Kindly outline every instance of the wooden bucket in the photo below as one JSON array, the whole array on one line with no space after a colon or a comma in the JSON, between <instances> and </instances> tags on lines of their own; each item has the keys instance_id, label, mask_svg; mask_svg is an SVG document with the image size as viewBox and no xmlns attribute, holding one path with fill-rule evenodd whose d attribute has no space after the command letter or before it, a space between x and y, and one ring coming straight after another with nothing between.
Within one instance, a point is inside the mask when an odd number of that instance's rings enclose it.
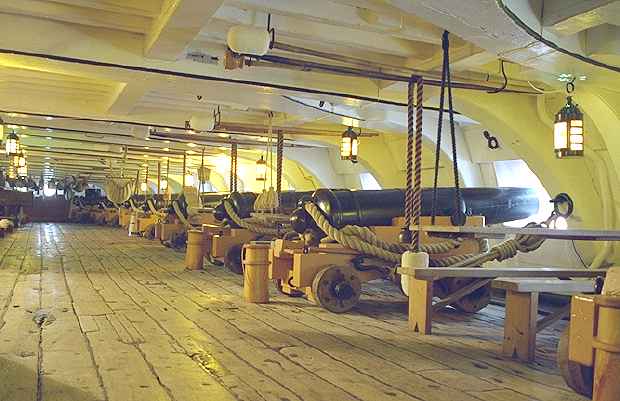
<instances>
[{"instance_id":1,"label":"wooden bucket","mask_svg":"<svg viewBox=\"0 0 620 401\"><path fill-rule=\"evenodd\" d=\"M204 232L200 230L193 229L188 231L186 252L185 263L186 268L192 270L199 270L203 268L205 247L204 246Z\"/></svg>"},{"instance_id":2,"label":"wooden bucket","mask_svg":"<svg viewBox=\"0 0 620 401\"><path fill-rule=\"evenodd\" d=\"M244 288L243 292L245 301L249 303L269 303L269 290L268 286L269 282L268 274L269 268L269 254L271 247L270 242L262 242L254 241L244 245L242 251L242 261L244 273Z\"/></svg>"}]
</instances>

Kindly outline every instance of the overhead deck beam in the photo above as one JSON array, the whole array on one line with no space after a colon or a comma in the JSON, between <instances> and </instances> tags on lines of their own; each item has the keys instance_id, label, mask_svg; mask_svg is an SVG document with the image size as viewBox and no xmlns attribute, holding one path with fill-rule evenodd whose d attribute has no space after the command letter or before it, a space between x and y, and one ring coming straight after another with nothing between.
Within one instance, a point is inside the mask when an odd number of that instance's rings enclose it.
<instances>
[{"instance_id":1,"label":"overhead deck beam","mask_svg":"<svg viewBox=\"0 0 620 401\"><path fill-rule=\"evenodd\" d=\"M107 111L109 114L118 115L129 115L139 101L149 92L151 88L148 82L136 83L135 81L130 83L122 83L118 85L117 91L113 94Z\"/></svg>"},{"instance_id":2,"label":"overhead deck beam","mask_svg":"<svg viewBox=\"0 0 620 401\"><path fill-rule=\"evenodd\" d=\"M556 32L566 35L571 35L602 24L615 21L617 23L620 12L620 1L616 0L548 0L544 2L543 19L543 26L548 27L552 27Z\"/></svg>"},{"instance_id":3,"label":"overhead deck beam","mask_svg":"<svg viewBox=\"0 0 620 401\"><path fill-rule=\"evenodd\" d=\"M153 22L152 26L145 39L144 55L148 58L168 60L178 60L186 48L208 22L224 1L220 0L164 0L161 13Z\"/></svg>"},{"instance_id":4,"label":"overhead deck beam","mask_svg":"<svg viewBox=\"0 0 620 401\"><path fill-rule=\"evenodd\" d=\"M23 15L52 20L73 24L92 26L101 28L118 30L142 34L148 29L151 19L143 16L127 14L120 9L111 10L86 8L81 6L55 2L38 0L3 0L0 4L0 13Z\"/></svg>"}]
</instances>

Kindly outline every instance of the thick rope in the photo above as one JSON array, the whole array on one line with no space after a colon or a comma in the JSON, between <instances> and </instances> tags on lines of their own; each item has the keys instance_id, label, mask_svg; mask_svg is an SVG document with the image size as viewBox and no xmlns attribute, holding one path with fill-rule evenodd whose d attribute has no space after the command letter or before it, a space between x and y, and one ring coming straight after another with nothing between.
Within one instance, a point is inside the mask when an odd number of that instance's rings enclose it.
<instances>
[{"instance_id":1,"label":"thick rope","mask_svg":"<svg viewBox=\"0 0 620 401\"><path fill-rule=\"evenodd\" d=\"M283 153L284 137L282 131L278 130L277 136L276 155L276 192L279 200L282 189L282 184L283 162ZM280 202L277 203L280 204Z\"/></svg>"},{"instance_id":2,"label":"thick rope","mask_svg":"<svg viewBox=\"0 0 620 401\"><path fill-rule=\"evenodd\" d=\"M396 243L391 243L378 238L375 233L367 227L349 225L342 228L341 231L346 235L353 235L370 244L395 253L402 253L406 251L412 251L413 247L409 245ZM424 252L431 254L439 254L447 252L459 246L461 242L457 240L447 240L447 241L431 244L427 244L422 246Z\"/></svg>"},{"instance_id":3,"label":"thick rope","mask_svg":"<svg viewBox=\"0 0 620 401\"><path fill-rule=\"evenodd\" d=\"M536 250L544 243L545 239L544 237L533 235L526 235L520 234L511 239L505 241L492 247L488 252L479 255L475 255L467 259L453 265L452 267L480 266L484 263L496 260L501 262L502 261L514 257L519 252L527 253ZM533 228L540 226L534 223L530 223L525 226L527 228Z\"/></svg>"},{"instance_id":4,"label":"thick rope","mask_svg":"<svg viewBox=\"0 0 620 401\"><path fill-rule=\"evenodd\" d=\"M230 180L230 192L236 192L237 190L238 173L237 158L237 144L232 142L231 147L231 152L230 159L231 157Z\"/></svg>"},{"instance_id":5,"label":"thick rope","mask_svg":"<svg viewBox=\"0 0 620 401\"><path fill-rule=\"evenodd\" d=\"M304 208L314 220L319 228L331 239L346 247L356 250L362 254L374 256L387 261L399 264L401 260L401 254L405 251L410 249L406 246L402 246L397 244L390 244L377 238L367 227L347 226L342 229L338 229L332 226L316 205L311 202L304 203ZM451 240L445 242L422 247L423 251L429 253L444 253L458 246L460 242Z\"/></svg>"},{"instance_id":6,"label":"thick rope","mask_svg":"<svg viewBox=\"0 0 620 401\"><path fill-rule=\"evenodd\" d=\"M277 236L280 234L279 230L274 228L266 227L262 225L257 224L249 223L243 219L237 214L229 200L224 199L223 203L227 215L232 219L234 223L243 228L256 233L261 234Z\"/></svg>"},{"instance_id":7,"label":"thick rope","mask_svg":"<svg viewBox=\"0 0 620 401\"><path fill-rule=\"evenodd\" d=\"M416 85L416 102L415 109L416 113L415 134L415 170L412 197L412 210L413 224L417 226L420 222L421 207L422 199L421 177L422 161L422 144L423 138L422 128L423 120L423 79L419 78ZM412 244L416 250L420 250L420 234L419 230L414 230L412 234Z\"/></svg>"},{"instance_id":8,"label":"thick rope","mask_svg":"<svg viewBox=\"0 0 620 401\"><path fill-rule=\"evenodd\" d=\"M411 249L405 245L388 243L376 237L368 227L346 226L341 229L333 227L317 206L311 202L304 203L304 208L314 220L318 227L331 239L346 247L353 249L365 255L373 256L396 264L400 263L403 252ZM518 251L526 253L538 249L544 241L544 237L532 235L518 235L513 239L507 240L493 247L487 252L477 255L468 254L462 255L455 255L443 258L431 258L431 265L438 267L456 267L479 266L484 263L495 260L501 261L515 256ZM422 245L419 251L431 254L441 254L457 247L461 241L449 240L441 243ZM531 223L525 227L531 228L539 225ZM480 243L482 250L486 245L486 240Z\"/></svg>"},{"instance_id":9,"label":"thick rope","mask_svg":"<svg viewBox=\"0 0 620 401\"><path fill-rule=\"evenodd\" d=\"M441 150L443 119L443 113L445 101L445 93L446 75L445 60L442 70L442 72L440 91L439 107L438 116L437 133L435 155L434 176L433 192L431 214L431 224L434 225L436 219L438 178L439 172L439 166Z\"/></svg>"},{"instance_id":10,"label":"thick rope","mask_svg":"<svg viewBox=\"0 0 620 401\"><path fill-rule=\"evenodd\" d=\"M459 178L457 150L455 130L454 114L452 90L449 56L449 32L445 31L443 35L444 49L444 54L448 95L448 106L450 129L452 148L452 156L455 192L455 209L457 214L461 214L462 195L461 194ZM460 224L464 224L464 220L458 223Z\"/></svg>"},{"instance_id":11,"label":"thick rope","mask_svg":"<svg viewBox=\"0 0 620 401\"><path fill-rule=\"evenodd\" d=\"M176 215L183 225L187 228L192 228L192 227L191 223L187 220L185 216L182 212L178 203L176 200L172 202L173 209Z\"/></svg>"},{"instance_id":12,"label":"thick rope","mask_svg":"<svg viewBox=\"0 0 620 401\"><path fill-rule=\"evenodd\" d=\"M413 100L414 94L414 84L413 80L409 80L408 85L408 96L407 125L408 129L407 134L406 163L406 178L405 201L405 230L409 231L412 219L413 203L413 158L414 136L413 116L414 112Z\"/></svg>"}]
</instances>

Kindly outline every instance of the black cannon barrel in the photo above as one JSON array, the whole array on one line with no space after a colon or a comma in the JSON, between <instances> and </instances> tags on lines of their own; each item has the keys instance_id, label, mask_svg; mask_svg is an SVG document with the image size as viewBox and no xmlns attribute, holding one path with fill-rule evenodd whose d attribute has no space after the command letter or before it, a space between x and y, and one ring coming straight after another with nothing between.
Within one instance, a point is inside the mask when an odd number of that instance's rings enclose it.
<instances>
[{"instance_id":1,"label":"black cannon barrel","mask_svg":"<svg viewBox=\"0 0 620 401\"><path fill-rule=\"evenodd\" d=\"M370 226L384 226L391 225L392 219L404 215L405 189L369 190L339 190L319 189L312 195L312 201L321 209L332 225L341 228L347 225ZM536 191L529 188L520 188L507 187L503 188L463 188L460 209L467 215L477 215L485 217L486 224L494 224L523 219L538 212L539 202ZM436 216L453 216L456 212L455 197L456 193L455 188L438 188L437 197ZM294 230L300 233L315 226L312 220L301 207L291 215L291 222ZM421 215L428 216L432 214L433 189L427 188L422 190L422 206Z\"/></svg>"},{"instance_id":2,"label":"black cannon barrel","mask_svg":"<svg viewBox=\"0 0 620 401\"><path fill-rule=\"evenodd\" d=\"M200 195L201 202L203 207L208 208L213 208L217 206L222 200L229 196L229 192L215 192L213 193L204 193Z\"/></svg>"}]
</instances>

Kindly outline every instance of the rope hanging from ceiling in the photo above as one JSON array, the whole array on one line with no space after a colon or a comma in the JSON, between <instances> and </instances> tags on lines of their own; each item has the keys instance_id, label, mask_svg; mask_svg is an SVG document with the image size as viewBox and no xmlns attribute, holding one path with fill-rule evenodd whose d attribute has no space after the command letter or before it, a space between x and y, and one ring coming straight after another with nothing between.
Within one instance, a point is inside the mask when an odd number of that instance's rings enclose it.
<instances>
[{"instance_id":1,"label":"rope hanging from ceiling","mask_svg":"<svg viewBox=\"0 0 620 401\"><path fill-rule=\"evenodd\" d=\"M282 131L278 130L277 136L276 153L276 190L278 198L278 204L280 204L279 200L282 189L282 184L283 162L283 157L284 137Z\"/></svg>"},{"instance_id":2,"label":"rope hanging from ceiling","mask_svg":"<svg viewBox=\"0 0 620 401\"><path fill-rule=\"evenodd\" d=\"M230 176L230 193L237 191L238 172L237 159L237 144L232 142L231 147L231 152L230 157L231 161Z\"/></svg>"},{"instance_id":3,"label":"rope hanging from ceiling","mask_svg":"<svg viewBox=\"0 0 620 401\"><path fill-rule=\"evenodd\" d=\"M458 226L464 225L466 218L462 205L463 204L459 178L456 138L455 131L454 113L449 55L449 31L444 31L442 38L443 61L441 85L440 88L440 101L438 117L438 125L436 143L434 173L433 196L431 218L431 224L435 224L435 219L437 210L437 196L439 165L441 150L441 146L443 123L443 109L445 102L446 89L447 89L449 121L450 127L452 158L452 163L454 179L455 197L455 208L456 212L451 218L452 224Z\"/></svg>"},{"instance_id":4,"label":"rope hanging from ceiling","mask_svg":"<svg viewBox=\"0 0 620 401\"><path fill-rule=\"evenodd\" d=\"M410 231L411 224L419 224L419 220L421 211L421 168L422 146L423 88L423 78L412 75L408 83L407 136L406 165L405 217L405 225L401 233L400 242L411 243L415 249L420 249L420 240L418 230ZM415 104L414 97L416 98Z\"/></svg>"}]
</instances>

